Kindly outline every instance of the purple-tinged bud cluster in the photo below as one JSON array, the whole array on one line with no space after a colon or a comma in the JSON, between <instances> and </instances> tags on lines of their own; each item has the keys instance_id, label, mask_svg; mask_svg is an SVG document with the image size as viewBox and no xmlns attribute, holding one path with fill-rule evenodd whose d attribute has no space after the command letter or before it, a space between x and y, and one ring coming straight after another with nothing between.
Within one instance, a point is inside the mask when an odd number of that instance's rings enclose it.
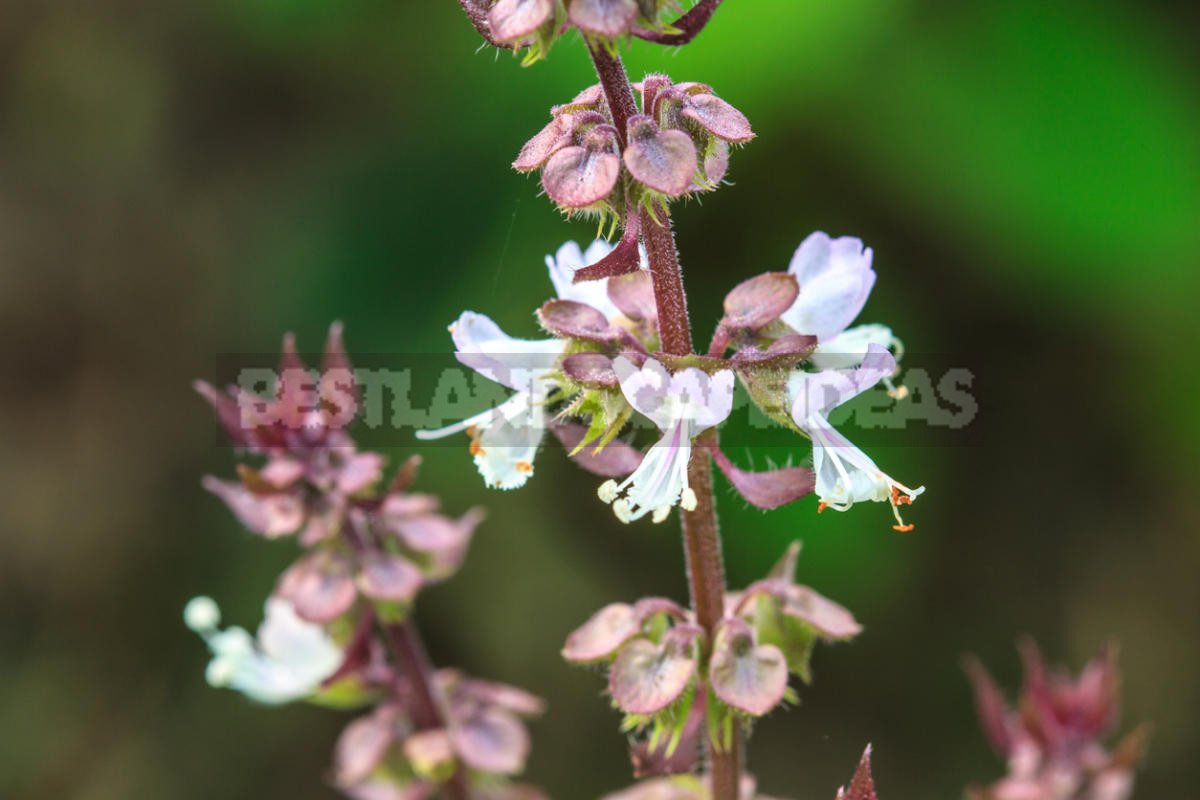
<instances>
[{"instance_id":1,"label":"purple-tinged bud cluster","mask_svg":"<svg viewBox=\"0 0 1200 800\"><path fill-rule=\"evenodd\" d=\"M610 48L616 39L630 35L667 44L681 44L693 37L702 29L721 0L703 0L687 13L682 13L680 0L459 0L470 20L488 41L497 46L526 51L524 61L526 66L545 56L556 39L571 28L577 29L590 41Z\"/></svg>"},{"instance_id":2,"label":"purple-tinged bud cluster","mask_svg":"<svg viewBox=\"0 0 1200 800\"><path fill-rule=\"evenodd\" d=\"M640 94L642 110L627 121L627 139L624 143L599 85L587 88L567 104L553 108L551 121L523 147L512 167L521 172L540 170L545 193L565 212L618 217L626 212L626 199L651 210L675 198L715 190L727 173L730 144L743 144L755 137L748 120L741 112L717 96L709 86L697 83L674 84L664 75L652 75L634 86Z\"/></svg>"},{"instance_id":3,"label":"purple-tinged bud cluster","mask_svg":"<svg viewBox=\"0 0 1200 800\"><path fill-rule=\"evenodd\" d=\"M206 674L210 684L232 688L268 705L304 700L340 707L373 707L348 725L337 745L333 781L351 798L431 797L451 783L471 796L514 800L542 798L536 789L508 781L523 770L530 742L522 719L542 713L543 701L517 688L473 679L453 670L431 671L407 615L420 589L456 573L483 514L475 509L457 518L442 514L436 496L410 492L420 459L410 457L385 484L383 456L358 452L346 430L357 411L357 392L337 324L331 330L320 371L310 374L296 353L291 337L286 337L277 390L270 399L198 384L234 445L265 463L254 467L240 463L238 483L206 478L204 483L254 532L271 539L295 534L304 552L281 576L266 606L266 618L255 638L241 628L219 629L220 611L209 598L194 598L185 611L185 622L205 639L214 656Z\"/></svg>"},{"instance_id":4,"label":"purple-tinged bud cluster","mask_svg":"<svg viewBox=\"0 0 1200 800\"><path fill-rule=\"evenodd\" d=\"M992 748L1008 761L1008 775L989 786L969 789L971 800L1127 800L1132 794L1135 768L1141 759L1149 735L1144 725L1126 736L1110 750L1103 744L1116 727L1119 683L1115 647L1109 645L1074 678L1063 669L1048 670L1034 641L1025 639L1020 646L1024 670L1024 681L1016 710L1009 707L991 676L977 659L967 659L966 668L974 690L981 725Z\"/></svg>"},{"instance_id":5,"label":"purple-tinged bud cluster","mask_svg":"<svg viewBox=\"0 0 1200 800\"><path fill-rule=\"evenodd\" d=\"M808 587L795 584L794 573L799 547L793 544L768 577L728 596L725 613L710 643L691 612L664 598L647 598L632 604L614 603L603 608L567 637L562 653L567 661L582 665L607 664L609 695L614 705L626 715L625 729L646 734L634 747L633 757L640 775L689 772L696 766L703 729L716 749L733 747L734 725L761 717L794 696L788 685L789 672L811 681L809 662L816 641L847 641L862 630L847 610Z\"/></svg>"},{"instance_id":6,"label":"purple-tinged bud cluster","mask_svg":"<svg viewBox=\"0 0 1200 800\"><path fill-rule=\"evenodd\" d=\"M542 714L545 705L541 699L522 690L506 685L469 679L454 670L440 670L435 676L436 687L446 700L446 726L418 730L402 704L387 701L346 725L335 747L334 782L351 798L369 800L379 797L431 797L462 768L484 775L509 776L523 772L530 748L529 736L521 719ZM489 785L485 796L508 800L540 800L545 796L531 786L506 782Z\"/></svg>"}]
</instances>

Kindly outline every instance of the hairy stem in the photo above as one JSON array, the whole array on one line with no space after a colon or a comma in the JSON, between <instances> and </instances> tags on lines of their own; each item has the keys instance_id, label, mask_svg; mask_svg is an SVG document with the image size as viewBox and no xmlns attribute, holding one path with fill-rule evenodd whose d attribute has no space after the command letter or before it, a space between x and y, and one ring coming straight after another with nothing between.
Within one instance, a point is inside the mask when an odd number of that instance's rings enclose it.
<instances>
[{"instance_id":1,"label":"hairy stem","mask_svg":"<svg viewBox=\"0 0 1200 800\"><path fill-rule=\"evenodd\" d=\"M697 621L707 633L707 641L711 643L724 612L724 572L709 457L703 448L696 448L688 470L690 488L695 492L697 503L693 511L682 511L684 550L692 605ZM649 261L657 309L660 339L663 351L676 355L692 354L692 344L687 304L680 265L669 213L663 209L658 220L643 213L642 228ZM628 119L637 112L632 89L620 58L601 47L591 46L589 50L621 140L625 142ZM738 800L739 767L738 762L739 742L727 751L718 751L710 745L708 764L712 777L711 800Z\"/></svg>"},{"instance_id":2,"label":"hairy stem","mask_svg":"<svg viewBox=\"0 0 1200 800\"><path fill-rule=\"evenodd\" d=\"M433 682L433 670L418 630L411 618L404 622L383 625L381 628L398 667L408 681L410 692L408 705L414 726L419 730L446 728L446 713L441 699ZM463 772L460 768L442 788L444 797L450 800L469 800L470 796Z\"/></svg>"}]
</instances>

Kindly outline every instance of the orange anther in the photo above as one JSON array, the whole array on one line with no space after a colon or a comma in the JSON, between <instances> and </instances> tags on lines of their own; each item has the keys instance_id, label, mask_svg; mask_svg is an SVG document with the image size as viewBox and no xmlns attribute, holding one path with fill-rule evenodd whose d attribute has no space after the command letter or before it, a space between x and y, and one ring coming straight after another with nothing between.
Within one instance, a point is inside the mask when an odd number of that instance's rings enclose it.
<instances>
[{"instance_id":1,"label":"orange anther","mask_svg":"<svg viewBox=\"0 0 1200 800\"><path fill-rule=\"evenodd\" d=\"M899 524L892 526L894 530L898 532L905 533L910 532L915 529L915 525L910 523L911 524Z\"/></svg>"},{"instance_id":2,"label":"orange anther","mask_svg":"<svg viewBox=\"0 0 1200 800\"><path fill-rule=\"evenodd\" d=\"M820 501L817 509L818 513L823 512L829 506L825 501Z\"/></svg>"},{"instance_id":3,"label":"orange anther","mask_svg":"<svg viewBox=\"0 0 1200 800\"><path fill-rule=\"evenodd\" d=\"M478 456L483 455L484 451L478 440L473 438L469 446L469 451L472 456Z\"/></svg>"},{"instance_id":4,"label":"orange anther","mask_svg":"<svg viewBox=\"0 0 1200 800\"><path fill-rule=\"evenodd\" d=\"M533 467L531 463L527 461L518 461L515 465L516 470L521 473L529 474L533 472Z\"/></svg>"}]
</instances>

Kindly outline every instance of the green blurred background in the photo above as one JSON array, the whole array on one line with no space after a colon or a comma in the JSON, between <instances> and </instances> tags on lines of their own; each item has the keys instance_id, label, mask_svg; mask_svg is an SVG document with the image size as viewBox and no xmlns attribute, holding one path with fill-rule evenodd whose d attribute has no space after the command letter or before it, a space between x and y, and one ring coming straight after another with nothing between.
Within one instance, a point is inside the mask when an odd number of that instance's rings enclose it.
<instances>
[{"instance_id":1,"label":"green blurred background","mask_svg":"<svg viewBox=\"0 0 1200 800\"><path fill-rule=\"evenodd\" d=\"M252 539L198 483L202 473L231 474L233 461L189 381L213 375L217 353L274 352L285 329L315 350L332 318L346 321L351 352L438 353L450 349L444 326L464 307L490 313L514 335L534 334L530 311L548 295L542 256L567 238L590 239L589 223L567 224L508 163L556 104L592 81L579 41L569 37L534 69L484 50L451 0L7 1L0 11L0 345L8 371L0 425L4 464L0 516L0 798L81 800L335 797L323 782L342 715L313 708L263 709L203 684L206 652L179 620L186 598L210 592L235 623L257 625L263 597L295 546ZM911 512L916 534L893 534L883 507L816 516L812 500L763 516L720 487L730 582L742 585L763 573L792 537L804 539L801 579L852 608L867 630L856 644L821 650L801 706L760 724L749 759L765 790L806 800L830 799L867 741L875 742L877 775L885 799L956 798L965 782L993 779L1002 769L977 733L958 658L974 650L1012 687L1018 675L1013 639L1033 632L1051 657L1078 666L1109 635L1122 641L1127 724L1148 719L1157 726L1138 797L1192 797L1200 780L1196 711L1200 703L1200 507L1196 494L1200 384L1186 344L1195 333L1200 207L1200 102L1195 12L1161 3L739 0L725 4L706 33L683 52L636 43L625 50L629 68L709 83L750 117L760 137L732 159L731 186L676 213L696 328L706 338L727 287L757 271L785 268L794 246L812 229L862 236L875 249L879 284L863 319L890 322L908 343L910 363L971 368L980 414L963 431L915 428L875 454L898 477L930 487ZM529 776L560 798L588 798L628 782L626 755L598 675L566 667L556 655L565 634L603 603L652 593L686 597L675 525L623 527L595 501L595 479L564 466L560 450L544 454L537 478L519 494L488 493L459 447L426 447L422 487L443 494L450 510L486 503L491 515L460 578L425 595L419 611L435 660L538 690L552 709L536 726Z\"/></svg>"}]
</instances>

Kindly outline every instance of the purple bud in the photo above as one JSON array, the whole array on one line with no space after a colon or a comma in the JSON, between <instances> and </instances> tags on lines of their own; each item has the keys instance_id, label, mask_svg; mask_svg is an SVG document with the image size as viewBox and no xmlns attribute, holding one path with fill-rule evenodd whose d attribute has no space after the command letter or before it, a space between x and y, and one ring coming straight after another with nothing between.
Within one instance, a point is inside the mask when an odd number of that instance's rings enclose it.
<instances>
[{"instance_id":1,"label":"purple bud","mask_svg":"<svg viewBox=\"0 0 1200 800\"><path fill-rule=\"evenodd\" d=\"M457 719L450 731L455 750L467 766L482 772L504 774L515 774L523 771L530 747L529 737L524 725L509 713L496 708L481 708L474 710L464 718Z\"/></svg>"},{"instance_id":2,"label":"purple bud","mask_svg":"<svg viewBox=\"0 0 1200 800\"><path fill-rule=\"evenodd\" d=\"M609 691L615 705L627 714L649 715L659 712L678 700L694 678L697 666L690 648L683 642L666 638L657 644L647 639L633 639L620 650L610 670Z\"/></svg>"},{"instance_id":3,"label":"purple bud","mask_svg":"<svg viewBox=\"0 0 1200 800\"><path fill-rule=\"evenodd\" d=\"M660 740L657 747L651 747L651 743L645 740L639 741L631 747L630 754L634 769L634 777L639 778L661 775L684 774L695 772L699 765L706 710L704 703L693 703L687 718L684 722L681 735L672 753L668 754L669 742Z\"/></svg>"},{"instance_id":4,"label":"purple bud","mask_svg":"<svg viewBox=\"0 0 1200 800\"><path fill-rule=\"evenodd\" d=\"M623 603L613 603L599 610L586 622L568 636L562 651L563 658L570 662L580 664L592 663L609 658L627 641L638 634L641 628L641 621L631 605Z\"/></svg>"},{"instance_id":5,"label":"purple bud","mask_svg":"<svg viewBox=\"0 0 1200 800\"><path fill-rule=\"evenodd\" d=\"M334 418L345 418L346 425L356 414L360 397L350 361L344 348L343 333L343 325L339 322L334 322L330 327L326 342L321 365L322 381L322 398L328 405L333 401L339 401L330 412Z\"/></svg>"},{"instance_id":6,"label":"purple bud","mask_svg":"<svg viewBox=\"0 0 1200 800\"><path fill-rule=\"evenodd\" d=\"M531 34L548 21L554 12L554 0L498 0L488 13L488 21L493 37L499 42L516 42Z\"/></svg>"},{"instance_id":7,"label":"purple bud","mask_svg":"<svg viewBox=\"0 0 1200 800\"><path fill-rule=\"evenodd\" d=\"M982 729L990 745L1000 756L1006 756L1011 752L1012 736L1009 727L1009 710L1001 693L990 674L975 656L965 658L963 665L972 686L977 714Z\"/></svg>"},{"instance_id":8,"label":"purple bud","mask_svg":"<svg viewBox=\"0 0 1200 800\"><path fill-rule=\"evenodd\" d=\"M577 465L594 474L611 478L623 478L636 470L643 458L642 453L622 440L614 440L606 444L597 453L592 446L586 446L577 452L575 450L583 440L588 430L582 425L573 423L552 424L551 429Z\"/></svg>"},{"instance_id":9,"label":"purple bud","mask_svg":"<svg viewBox=\"0 0 1200 800\"><path fill-rule=\"evenodd\" d=\"M277 596L290 602L299 616L313 623L327 623L346 613L354 604L357 595L351 564L344 554L331 550L322 550L302 558L286 570L280 578L276 591Z\"/></svg>"},{"instance_id":10,"label":"purple bud","mask_svg":"<svg viewBox=\"0 0 1200 800\"><path fill-rule=\"evenodd\" d=\"M717 631L710 663L709 678L713 691L721 701L732 708L753 716L760 716L767 713L782 701L787 688L788 666L782 651L774 645L756 645L752 628L740 618L728 618L722 621Z\"/></svg>"},{"instance_id":11,"label":"purple bud","mask_svg":"<svg viewBox=\"0 0 1200 800\"><path fill-rule=\"evenodd\" d=\"M573 116L569 114L555 117L523 146L517 158L512 165L513 169L519 172L528 172L541 168L553 154L573 143Z\"/></svg>"},{"instance_id":12,"label":"purple bud","mask_svg":"<svg viewBox=\"0 0 1200 800\"><path fill-rule=\"evenodd\" d=\"M600 343L608 342L620 337L620 331L614 328L602 312L586 304L570 300L553 299L546 302L537 312L540 324L546 331L557 337L577 339Z\"/></svg>"},{"instance_id":13,"label":"purple bud","mask_svg":"<svg viewBox=\"0 0 1200 800\"><path fill-rule=\"evenodd\" d=\"M594 84L581 91L569 102L552 108L552 114L556 115L583 110L593 110L599 107L604 100L603 88L598 84Z\"/></svg>"},{"instance_id":14,"label":"purple bud","mask_svg":"<svg viewBox=\"0 0 1200 800\"><path fill-rule=\"evenodd\" d=\"M617 140L615 131L608 126L598 126L587 135L584 146L570 146L559 150L550 157L542 171L542 183L547 195L559 205L566 208L585 208L605 199L612 191L619 177L621 160L617 153Z\"/></svg>"},{"instance_id":15,"label":"purple bud","mask_svg":"<svg viewBox=\"0 0 1200 800\"><path fill-rule=\"evenodd\" d=\"M360 783L370 775L383 759L394 740L396 729L396 709L391 706L381 706L371 713L353 720L343 730L336 744L334 762L335 779L339 785L348 786Z\"/></svg>"},{"instance_id":16,"label":"purple bud","mask_svg":"<svg viewBox=\"0 0 1200 800\"><path fill-rule=\"evenodd\" d=\"M653 74L645 77L640 84L635 84L635 88L641 93L641 107L644 114L657 117L655 106L657 95L665 89L671 87L672 81L667 75Z\"/></svg>"},{"instance_id":17,"label":"purple bud","mask_svg":"<svg viewBox=\"0 0 1200 800\"><path fill-rule=\"evenodd\" d=\"M207 475L202 482L203 487L221 499L248 529L267 538L277 538L294 533L299 529L305 518L305 509L298 495L285 492L259 493L249 489L242 483L224 481Z\"/></svg>"},{"instance_id":18,"label":"purple bud","mask_svg":"<svg viewBox=\"0 0 1200 800\"><path fill-rule=\"evenodd\" d=\"M568 19L570 23L584 32L601 36L617 37L626 33L639 14L637 0L572 0L568 9Z\"/></svg>"},{"instance_id":19,"label":"purple bud","mask_svg":"<svg viewBox=\"0 0 1200 800\"><path fill-rule=\"evenodd\" d=\"M439 514L423 514L419 515L387 519L388 527L395 532L405 546L418 552L429 553L463 547L470 539L473 530L460 522Z\"/></svg>"},{"instance_id":20,"label":"purple bud","mask_svg":"<svg viewBox=\"0 0 1200 800\"><path fill-rule=\"evenodd\" d=\"M607 288L609 298L620 311L631 320L653 322L657 320L657 309L653 289L653 279L648 271L639 269L626 275L610 278Z\"/></svg>"},{"instance_id":21,"label":"purple bud","mask_svg":"<svg viewBox=\"0 0 1200 800\"><path fill-rule=\"evenodd\" d=\"M443 774L456 761L452 740L446 730L439 728L414 732L404 740L402 747L404 755L415 773L419 776L427 776L431 778Z\"/></svg>"},{"instance_id":22,"label":"purple bud","mask_svg":"<svg viewBox=\"0 0 1200 800\"><path fill-rule=\"evenodd\" d=\"M681 110L681 115L697 124L713 135L723 140L736 143L748 142L755 137L748 119L737 109L715 95L707 92L693 94L689 92Z\"/></svg>"},{"instance_id":23,"label":"purple bud","mask_svg":"<svg viewBox=\"0 0 1200 800\"><path fill-rule=\"evenodd\" d=\"M612 359L604 353L590 352L578 352L565 357L562 362L562 370L570 379L588 388L599 389L614 389L618 387L619 381L612 364Z\"/></svg>"},{"instance_id":24,"label":"purple bud","mask_svg":"<svg viewBox=\"0 0 1200 800\"><path fill-rule=\"evenodd\" d=\"M339 491L347 495L353 495L372 486L380 480L386 459L382 455L375 453L356 453L348 458L341 466L337 476L337 487Z\"/></svg>"},{"instance_id":25,"label":"purple bud","mask_svg":"<svg viewBox=\"0 0 1200 800\"><path fill-rule=\"evenodd\" d=\"M744 471L735 466L715 445L710 451L719 468L742 497L757 508L768 510L780 507L810 494L815 487L815 476L811 469L799 467L789 467L757 472Z\"/></svg>"},{"instance_id":26,"label":"purple bud","mask_svg":"<svg viewBox=\"0 0 1200 800\"><path fill-rule=\"evenodd\" d=\"M412 601L422 584L422 572L411 562L402 556L378 551L370 551L360 556L360 570L357 580L358 587L362 593L373 600L406 603Z\"/></svg>"},{"instance_id":27,"label":"purple bud","mask_svg":"<svg viewBox=\"0 0 1200 800\"><path fill-rule=\"evenodd\" d=\"M730 328L758 330L776 320L793 305L799 293L799 286L794 276L784 272L769 272L744 280L728 293L724 302L725 315L721 323Z\"/></svg>"},{"instance_id":28,"label":"purple bud","mask_svg":"<svg viewBox=\"0 0 1200 800\"><path fill-rule=\"evenodd\" d=\"M788 588L783 613L808 625L824 638L832 640L843 640L852 638L862 632L862 627L848 610L839 604L825 597L808 586L794 585Z\"/></svg>"},{"instance_id":29,"label":"purple bud","mask_svg":"<svg viewBox=\"0 0 1200 800\"><path fill-rule=\"evenodd\" d=\"M868 745L864 751L848 789L839 789L836 800L878 800L871 771L870 760L872 747Z\"/></svg>"},{"instance_id":30,"label":"purple bud","mask_svg":"<svg viewBox=\"0 0 1200 800\"><path fill-rule=\"evenodd\" d=\"M633 177L644 185L669 197L677 197L687 191L697 170L698 157L695 145L690 136L682 131L670 129L662 130L647 116L639 115L630 119L628 129L629 143L624 153L624 163Z\"/></svg>"}]
</instances>

